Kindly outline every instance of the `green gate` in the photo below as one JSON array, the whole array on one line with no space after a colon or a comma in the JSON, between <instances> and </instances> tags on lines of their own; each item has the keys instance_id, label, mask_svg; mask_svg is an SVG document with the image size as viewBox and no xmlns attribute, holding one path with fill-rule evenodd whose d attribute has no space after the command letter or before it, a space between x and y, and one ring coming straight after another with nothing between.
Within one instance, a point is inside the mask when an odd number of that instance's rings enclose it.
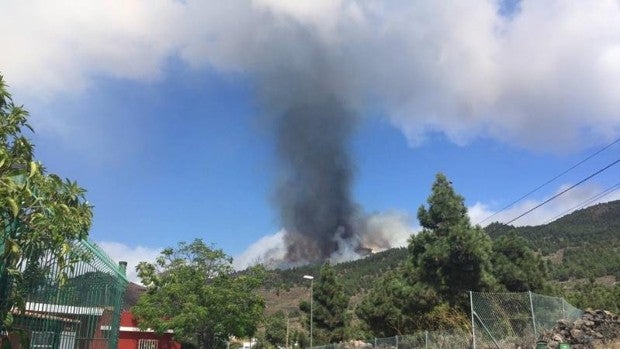
<instances>
[{"instance_id":1,"label":"green gate","mask_svg":"<svg viewBox=\"0 0 620 349\"><path fill-rule=\"evenodd\" d=\"M37 271L28 273L29 279L24 283L29 286L24 309L20 310L15 307L11 310L14 320L10 336L12 349L116 349L117 347L122 297L127 284L124 267L117 265L96 244L83 240L74 243L72 258L79 257L76 262L68 269L61 271L53 258L48 254L41 254L32 260L24 260L21 268L28 268L30 262L35 262ZM66 272L65 283L59 284L58 272Z\"/></svg>"}]
</instances>

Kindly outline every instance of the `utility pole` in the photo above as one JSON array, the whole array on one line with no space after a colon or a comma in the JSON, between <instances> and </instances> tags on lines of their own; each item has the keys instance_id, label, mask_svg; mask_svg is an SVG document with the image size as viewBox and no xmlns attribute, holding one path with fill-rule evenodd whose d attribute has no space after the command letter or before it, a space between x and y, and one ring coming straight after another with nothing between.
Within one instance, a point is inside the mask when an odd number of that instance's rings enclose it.
<instances>
[{"instance_id":1,"label":"utility pole","mask_svg":"<svg viewBox=\"0 0 620 349\"><path fill-rule=\"evenodd\" d=\"M310 348L313 348L313 281L314 277L310 275L304 275L303 278L311 281L310 303Z\"/></svg>"}]
</instances>

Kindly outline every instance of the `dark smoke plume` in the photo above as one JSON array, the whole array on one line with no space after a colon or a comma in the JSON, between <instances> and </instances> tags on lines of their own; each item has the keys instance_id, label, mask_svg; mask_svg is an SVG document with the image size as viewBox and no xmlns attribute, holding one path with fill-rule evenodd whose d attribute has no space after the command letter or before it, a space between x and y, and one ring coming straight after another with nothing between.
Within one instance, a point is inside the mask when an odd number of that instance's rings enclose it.
<instances>
[{"instance_id":1,"label":"dark smoke plume","mask_svg":"<svg viewBox=\"0 0 620 349\"><path fill-rule=\"evenodd\" d=\"M277 199L283 223L287 233L285 239L287 250L286 260L293 263L308 262L319 262L329 258L332 254L345 248L349 249L358 247L354 219L355 207L350 197L353 168L348 151L348 144L355 126L355 116L345 109L337 99L330 96L320 100L314 99L310 104L298 104L289 108L278 121L277 130L277 145L280 159L285 169L285 177L279 185Z\"/></svg>"}]
</instances>

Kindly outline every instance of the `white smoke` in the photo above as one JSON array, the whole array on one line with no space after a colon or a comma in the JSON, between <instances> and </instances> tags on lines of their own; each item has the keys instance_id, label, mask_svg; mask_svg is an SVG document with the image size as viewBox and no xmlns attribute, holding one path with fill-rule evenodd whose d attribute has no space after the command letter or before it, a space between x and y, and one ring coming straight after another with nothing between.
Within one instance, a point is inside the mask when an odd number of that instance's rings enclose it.
<instances>
[{"instance_id":1,"label":"white smoke","mask_svg":"<svg viewBox=\"0 0 620 349\"><path fill-rule=\"evenodd\" d=\"M420 230L419 226L412 224L410 215L404 212L398 211L387 211L389 212L378 213L368 216L366 223L366 230L362 237L362 246L370 249L374 252L379 252L391 248L405 246L412 234Z\"/></svg>"},{"instance_id":2,"label":"white smoke","mask_svg":"<svg viewBox=\"0 0 620 349\"><path fill-rule=\"evenodd\" d=\"M363 250L355 249L353 244L338 240L339 236L335 233L335 242L339 243L340 248L331 255L329 259L335 263L343 262L361 258L371 253L381 252L390 248L405 246L409 237L420 229L411 225L409 215L403 212L392 211L383 213L372 214L363 218L363 227L359 232L359 242ZM285 261L287 247L284 238L286 233L283 229L274 234L265 236L254 243L238 256L234 257L234 265L236 269L243 269L253 265L260 264L273 268L295 266Z\"/></svg>"},{"instance_id":3,"label":"white smoke","mask_svg":"<svg viewBox=\"0 0 620 349\"><path fill-rule=\"evenodd\" d=\"M620 200L620 190L611 191L605 196L598 196L604 191L597 185L586 185L570 191L557 200L553 200L510 224L516 226L525 226L545 224L555 220L576 210L597 204L616 200ZM366 222L368 229L363 232L361 245L370 249L375 253L391 248L406 246L410 237L422 229L417 225L411 225L411 216L403 212L395 212L381 213L368 216ZM248 248L239 258L247 263L235 264L239 270L255 264L264 263L269 266L286 266L283 262L286 250L283 238L283 231L263 238ZM507 222L547 200L547 199L555 194L548 197L523 201L512 207L496 214L497 211L490 209L491 205L478 202L468 208L468 214L472 224L476 224L495 214L492 218L484 222L483 227L493 222ZM343 251L336 251L329 260L336 263L354 260L364 257L366 253L349 249ZM559 187L555 192L558 193L569 187L569 183Z\"/></svg>"},{"instance_id":4,"label":"white smoke","mask_svg":"<svg viewBox=\"0 0 620 349\"><path fill-rule=\"evenodd\" d=\"M241 270L254 265L261 264L265 265L267 267L276 267L280 265L286 254L286 247L284 241L284 236L286 232L281 230L271 235L264 236L249 246L243 253L233 258L233 264L236 270Z\"/></svg>"}]
</instances>

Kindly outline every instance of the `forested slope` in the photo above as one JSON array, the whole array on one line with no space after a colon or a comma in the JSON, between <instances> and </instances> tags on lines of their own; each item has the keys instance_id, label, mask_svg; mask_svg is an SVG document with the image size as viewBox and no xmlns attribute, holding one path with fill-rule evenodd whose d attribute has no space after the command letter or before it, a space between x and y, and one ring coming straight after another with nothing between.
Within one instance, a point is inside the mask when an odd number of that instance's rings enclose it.
<instances>
[{"instance_id":1,"label":"forested slope","mask_svg":"<svg viewBox=\"0 0 620 349\"><path fill-rule=\"evenodd\" d=\"M563 281L573 278L594 278L611 275L615 276L616 280L620 279L620 200L581 209L545 225L517 227L494 223L484 229L493 240L512 232L525 239L529 247L541 253L549 262L549 277L554 280ZM393 268L406 259L407 253L406 248L395 248L368 256L362 259L334 265L336 272L341 275L347 290L353 294L372 285L376 277ZM321 265L310 265L297 268L271 271L268 286L272 288L287 288L303 284L302 276L306 274L316 275Z\"/></svg>"},{"instance_id":2,"label":"forested slope","mask_svg":"<svg viewBox=\"0 0 620 349\"><path fill-rule=\"evenodd\" d=\"M557 258L551 258L550 277L562 281L572 278L594 278L609 275L614 275L616 279L620 278L620 200L596 205L574 212L548 224L537 226L513 227L496 223L488 226L485 231L494 239L510 232L514 232L525 239L531 248L539 251L545 256L554 256Z\"/></svg>"}]
</instances>

